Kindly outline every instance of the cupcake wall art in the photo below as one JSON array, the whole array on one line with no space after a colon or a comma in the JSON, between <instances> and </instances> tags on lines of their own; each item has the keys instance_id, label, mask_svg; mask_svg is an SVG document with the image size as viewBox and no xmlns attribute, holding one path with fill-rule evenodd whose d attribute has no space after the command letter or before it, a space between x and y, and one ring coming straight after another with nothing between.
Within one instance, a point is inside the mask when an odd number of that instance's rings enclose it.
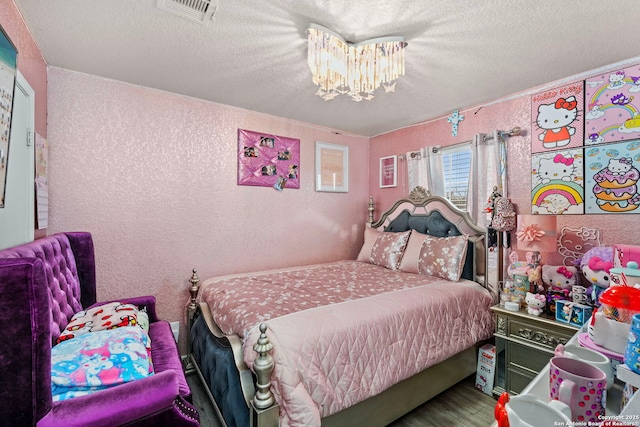
<instances>
[{"instance_id":1,"label":"cupcake wall art","mask_svg":"<svg viewBox=\"0 0 640 427\"><path fill-rule=\"evenodd\" d=\"M604 213L640 213L640 193L638 189L638 181L640 177L640 139L612 144L603 145L585 148L585 212L589 214Z\"/></svg>"}]
</instances>

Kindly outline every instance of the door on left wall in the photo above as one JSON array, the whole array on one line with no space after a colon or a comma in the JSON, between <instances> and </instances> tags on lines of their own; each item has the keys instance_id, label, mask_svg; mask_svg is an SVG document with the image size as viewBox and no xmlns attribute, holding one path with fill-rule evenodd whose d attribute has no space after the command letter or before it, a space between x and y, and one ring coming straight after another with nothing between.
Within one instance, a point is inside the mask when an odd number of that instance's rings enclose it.
<instances>
[{"instance_id":1,"label":"door on left wall","mask_svg":"<svg viewBox=\"0 0 640 427\"><path fill-rule=\"evenodd\" d=\"M4 208L0 208L0 249L7 248L34 240L35 210L35 145L33 136L29 137L29 132L34 130L35 104L34 97L34 91L21 74L18 71L15 88L7 168L5 203Z\"/></svg>"}]
</instances>

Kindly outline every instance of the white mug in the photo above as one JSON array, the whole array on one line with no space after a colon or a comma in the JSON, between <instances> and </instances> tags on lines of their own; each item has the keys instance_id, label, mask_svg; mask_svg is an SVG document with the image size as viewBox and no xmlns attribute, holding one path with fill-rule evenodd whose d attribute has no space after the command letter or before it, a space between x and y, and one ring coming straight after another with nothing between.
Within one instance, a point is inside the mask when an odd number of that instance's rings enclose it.
<instances>
[{"instance_id":1,"label":"white mug","mask_svg":"<svg viewBox=\"0 0 640 427\"><path fill-rule=\"evenodd\" d=\"M528 427L545 426L562 425L566 426L571 425L571 410L567 405L557 400L553 400L547 403L543 402L532 395L525 394L511 397L505 405L507 413L510 427Z\"/></svg>"},{"instance_id":2,"label":"white mug","mask_svg":"<svg viewBox=\"0 0 640 427\"><path fill-rule=\"evenodd\" d=\"M606 389L610 389L614 382L614 373L611 361L608 357L599 352L579 346L571 344L565 345L559 344L555 350L555 356L562 356L580 360L590 364L600 369L605 373L607 381Z\"/></svg>"}]
</instances>

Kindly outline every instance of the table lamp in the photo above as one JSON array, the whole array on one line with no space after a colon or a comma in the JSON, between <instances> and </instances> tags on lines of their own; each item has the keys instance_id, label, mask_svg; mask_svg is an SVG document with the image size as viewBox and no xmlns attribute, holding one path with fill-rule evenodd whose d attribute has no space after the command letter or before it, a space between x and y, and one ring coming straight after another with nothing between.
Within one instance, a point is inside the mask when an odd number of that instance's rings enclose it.
<instances>
[{"instance_id":1,"label":"table lamp","mask_svg":"<svg viewBox=\"0 0 640 427\"><path fill-rule=\"evenodd\" d=\"M540 264L541 258L541 253L548 253L555 252L557 243L556 219L556 215L517 215L518 230L516 234L517 238L517 249L527 251L527 260L531 259L530 263L536 266Z\"/></svg>"}]
</instances>

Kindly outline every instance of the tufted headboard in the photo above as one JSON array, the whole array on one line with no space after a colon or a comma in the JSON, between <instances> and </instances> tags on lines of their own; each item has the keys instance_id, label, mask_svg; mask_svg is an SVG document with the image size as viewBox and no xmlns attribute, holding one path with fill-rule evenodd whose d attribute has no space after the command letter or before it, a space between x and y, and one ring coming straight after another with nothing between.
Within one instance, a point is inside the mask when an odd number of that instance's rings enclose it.
<instances>
[{"instance_id":1,"label":"tufted headboard","mask_svg":"<svg viewBox=\"0 0 640 427\"><path fill-rule=\"evenodd\" d=\"M458 236L464 234L469 236L469 245L462 275L463 278L475 281L486 287L487 285L485 273L487 269L486 250L486 229L475 224L468 213L457 208L446 199L438 196L431 196L427 194L414 192L409 199L400 199L375 222L371 224L372 228L388 232L400 232L412 230L438 237Z\"/></svg>"}]
</instances>

